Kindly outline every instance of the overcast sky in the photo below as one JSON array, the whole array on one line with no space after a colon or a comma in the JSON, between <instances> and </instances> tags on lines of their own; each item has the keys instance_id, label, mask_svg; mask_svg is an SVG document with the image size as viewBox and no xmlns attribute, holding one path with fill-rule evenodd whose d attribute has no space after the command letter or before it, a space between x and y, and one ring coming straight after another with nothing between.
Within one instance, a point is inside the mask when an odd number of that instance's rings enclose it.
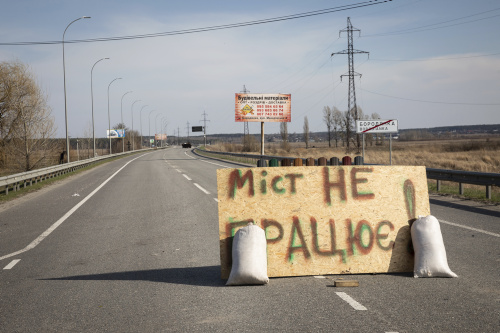
<instances>
[{"instance_id":1,"label":"overcast sky","mask_svg":"<svg viewBox=\"0 0 500 333\"><path fill-rule=\"evenodd\" d=\"M173 135L179 127L181 136L186 136L186 126L202 126L203 112L207 113L207 134L243 132L243 124L234 122L234 95L245 87L252 93L291 93L292 119L288 132L302 133L304 117L308 117L311 131L326 131L321 112L325 105L347 110L348 78L340 79L348 70L347 55L330 55L347 49L347 34L338 32L347 27L347 17L361 33L354 36L354 49L370 52L354 56L354 68L363 77L355 79L357 102L365 114L378 113L382 119L399 119L399 129L474 124L499 124L500 117L500 2L496 0L395 0L371 6L276 22L214 31L147 38L65 44L68 125L70 137L80 137L91 134L91 69L99 59L110 57L95 65L93 72L93 91L96 137L104 137L108 124L108 88L111 125L119 123L123 112L123 122L130 128L141 129L144 135L158 131L162 122L168 122L167 135ZM92 16L73 23L66 32L65 41L87 39L143 35L261 20L361 3L368 4L383 2L358 0L330 1L201 1L47 0L3 0L0 24L0 43L60 41L67 24L81 16ZM29 65L46 95L56 121L58 137L65 137L62 44L43 45L0 45L0 61L18 60ZM279 123L266 123L266 133L279 133ZM250 123L250 133L260 133L259 123Z\"/></svg>"}]
</instances>

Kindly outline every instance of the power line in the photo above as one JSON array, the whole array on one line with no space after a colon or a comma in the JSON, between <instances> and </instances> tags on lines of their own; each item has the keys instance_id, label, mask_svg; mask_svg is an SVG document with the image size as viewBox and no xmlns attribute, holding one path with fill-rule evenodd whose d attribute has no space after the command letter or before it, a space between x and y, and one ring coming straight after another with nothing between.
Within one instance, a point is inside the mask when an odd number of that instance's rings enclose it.
<instances>
[{"instance_id":1,"label":"power line","mask_svg":"<svg viewBox=\"0 0 500 333\"><path fill-rule=\"evenodd\" d=\"M86 39L64 41L65 44L74 43L112 41L147 38L169 36L204 32L236 28L248 26L264 24L315 16L370 6L377 5L392 1L393 0L370 0L349 5L345 5L319 10L283 16L266 19L230 24L205 27L181 30L177 30L165 32L148 34L126 36L110 37ZM41 42L20 42L0 43L0 46L12 46L35 45L44 45L61 44L63 41L43 41Z\"/></svg>"},{"instance_id":2,"label":"power line","mask_svg":"<svg viewBox=\"0 0 500 333\"><path fill-rule=\"evenodd\" d=\"M457 105L479 106L495 106L500 105L500 103L471 103L453 102L449 102L431 101L412 99L393 96L379 93L360 88L358 88L366 92L372 93L373 94L391 98L409 101L424 103L438 104Z\"/></svg>"},{"instance_id":3,"label":"power line","mask_svg":"<svg viewBox=\"0 0 500 333\"><path fill-rule=\"evenodd\" d=\"M461 17L446 21L436 23L428 25L396 31L383 33L373 34L364 35L364 37L372 37L385 36L405 34L426 31L440 29L474 22L492 18L500 16L500 14L468 21L447 25L439 27L435 27L435 26L452 22L456 21L475 16L481 15L487 13L491 13L491 12L500 10L500 8L496 8L494 9L482 12Z\"/></svg>"},{"instance_id":4,"label":"power line","mask_svg":"<svg viewBox=\"0 0 500 333\"><path fill-rule=\"evenodd\" d=\"M456 57L440 58L419 59L376 59L370 58L371 61L422 61L437 61L448 60L465 59L472 58L487 57L491 56L498 55L500 54L500 51L499 53L495 53L479 55L471 56Z\"/></svg>"}]
</instances>

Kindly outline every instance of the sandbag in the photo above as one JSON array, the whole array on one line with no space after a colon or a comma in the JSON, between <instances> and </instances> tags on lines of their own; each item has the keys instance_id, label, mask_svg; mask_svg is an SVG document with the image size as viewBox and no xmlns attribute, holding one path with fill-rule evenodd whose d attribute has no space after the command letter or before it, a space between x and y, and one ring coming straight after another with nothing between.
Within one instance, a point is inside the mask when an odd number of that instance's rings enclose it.
<instances>
[{"instance_id":1,"label":"sandbag","mask_svg":"<svg viewBox=\"0 0 500 333\"><path fill-rule=\"evenodd\" d=\"M420 217L412 224L411 231L412 242L415 253L414 272L414 277L458 277L455 273L451 271L448 265L445 248L440 227L439 222L434 216L430 215L425 217Z\"/></svg>"},{"instance_id":2,"label":"sandbag","mask_svg":"<svg viewBox=\"0 0 500 333\"><path fill-rule=\"evenodd\" d=\"M267 263L266 240L265 233L263 229L253 223L249 223L248 225L238 230L234 237L232 247L232 266L229 278L226 285L243 285L266 284L270 281L267 274Z\"/></svg>"}]
</instances>

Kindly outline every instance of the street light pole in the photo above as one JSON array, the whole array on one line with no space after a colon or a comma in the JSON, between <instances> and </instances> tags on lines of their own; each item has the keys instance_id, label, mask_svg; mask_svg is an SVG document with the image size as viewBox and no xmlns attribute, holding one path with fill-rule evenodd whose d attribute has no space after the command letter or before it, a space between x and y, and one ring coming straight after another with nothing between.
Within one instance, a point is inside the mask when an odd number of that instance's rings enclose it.
<instances>
[{"instance_id":1,"label":"street light pole","mask_svg":"<svg viewBox=\"0 0 500 333\"><path fill-rule=\"evenodd\" d=\"M108 86L108 130L109 132L111 129L110 120L110 116L109 99L109 90L112 83L117 80L121 79L123 78L114 78L116 79L112 80ZM110 156L112 154L111 139L111 135L109 135L110 133L108 132L109 138L109 152Z\"/></svg>"},{"instance_id":2,"label":"street light pole","mask_svg":"<svg viewBox=\"0 0 500 333\"><path fill-rule=\"evenodd\" d=\"M140 125L141 131L140 129L141 139L141 143L140 147L142 148L143 139L142 132L142 110L149 105L146 105L142 107L140 111Z\"/></svg>"},{"instance_id":3,"label":"street light pole","mask_svg":"<svg viewBox=\"0 0 500 333\"><path fill-rule=\"evenodd\" d=\"M103 58L94 63L93 67L92 65L91 74L91 94L92 112L92 123L93 141L93 157L97 156L96 155L95 144L95 135L94 116L93 95L93 80L92 78L93 74L93 70L96 64L101 61L104 60L111 59L109 58Z\"/></svg>"},{"instance_id":4,"label":"street light pole","mask_svg":"<svg viewBox=\"0 0 500 333\"><path fill-rule=\"evenodd\" d=\"M65 34L70 25L77 21L81 19L86 19L91 17L87 16L83 16L69 23L64 31L62 39L63 59L63 71L64 89L64 93L65 115L65 125L66 143L67 163L71 162L70 161L69 143L68 128L67 105L66 88L65 67L65 59L64 40Z\"/></svg>"},{"instance_id":5,"label":"street light pole","mask_svg":"<svg viewBox=\"0 0 500 333\"><path fill-rule=\"evenodd\" d=\"M155 111L156 110L151 110L148 117L148 135L150 142L150 148L152 148L152 145L150 135L150 119L151 113Z\"/></svg>"},{"instance_id":6,"label":"street light pole","mask_svg":"<svg viewBox=\"0 0 500 333\"><path fill-rule=\"evenodd\" d=\"M123 127L123 131L124 135L122 139L122 152L124 152L124 146L125 134L125 130L123 120L123 100L124 96L132 92L133 91L128 91L122 96L121 101L121 123Z\"/></svg>"},{"instance_id":7,"label":"street light pole","mask_svg":"<svg viewBox=\"0 0 500 333\"><path fill-rule=\"evenodd\" d=\"M133 107L135 103L140 101L142 100L137 100L133 102L131 108L132 125L131 138L132 136L132 151L134 151L134 139L133 132L134 128L133 123Z\"/></svg>"}]
</instances>

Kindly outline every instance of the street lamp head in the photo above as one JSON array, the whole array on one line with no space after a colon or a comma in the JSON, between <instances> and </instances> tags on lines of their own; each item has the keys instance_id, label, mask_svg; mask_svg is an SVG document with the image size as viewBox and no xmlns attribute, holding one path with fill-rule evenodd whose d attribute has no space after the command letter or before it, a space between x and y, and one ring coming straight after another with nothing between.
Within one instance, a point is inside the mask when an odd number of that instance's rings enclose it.
<instances>
[{"instance_id":1,"label":"street lamp head","mask_svg":"<svg viewBox=\"0 0 500 333\"><path fill-rule=\"evenodd\" d=\"M89 19L92 17L88 16L84 16L81 18L85 19Z\"/></svg>"}]
</instances>

